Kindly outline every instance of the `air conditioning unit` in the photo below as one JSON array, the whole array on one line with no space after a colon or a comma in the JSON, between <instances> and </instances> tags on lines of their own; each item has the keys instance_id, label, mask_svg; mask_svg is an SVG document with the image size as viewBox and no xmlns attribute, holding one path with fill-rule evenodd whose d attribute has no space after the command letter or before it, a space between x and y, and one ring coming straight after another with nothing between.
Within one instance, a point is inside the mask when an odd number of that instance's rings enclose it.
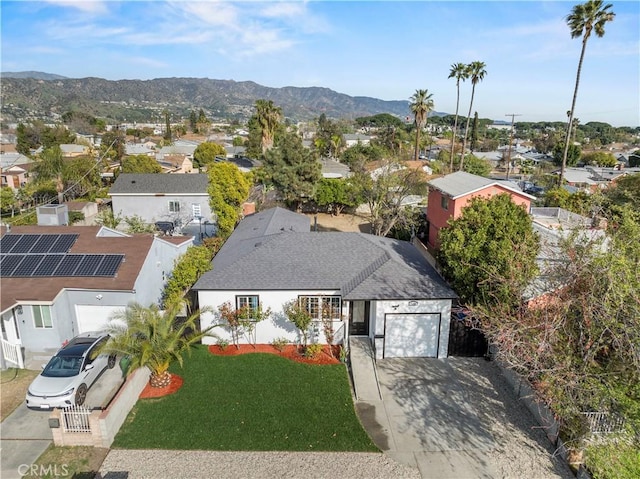
<instances>
[{"instance_id":1,"label":"air conditioning unit","mask_svg":"<svg viewBox=\"0 0 640 479\"><path fill-rule=\"evenodd\" d=\"M69 224L69 218L67 205L57 205L51 204L38 207L37 210L37 224L41 226L61 226Z\"/></svg>"}]
</instances>

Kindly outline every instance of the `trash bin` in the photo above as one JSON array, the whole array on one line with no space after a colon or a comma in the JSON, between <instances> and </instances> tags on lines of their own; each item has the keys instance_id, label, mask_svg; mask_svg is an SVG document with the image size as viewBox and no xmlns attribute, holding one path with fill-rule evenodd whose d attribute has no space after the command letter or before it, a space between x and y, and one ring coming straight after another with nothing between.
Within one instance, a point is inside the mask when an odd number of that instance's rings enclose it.
<instances>
[{"instance_id":1,"label":"trash bin","mask_svg":"<svg viewBox=\"0 0 640 479\"><path fill-rule=\"evenodd\" d=\"M119 364L122 372L122 376L125 377L127 376L131 362L131 358L128 356L124 356L120 359Z\"/></svg>"}]
</instances>

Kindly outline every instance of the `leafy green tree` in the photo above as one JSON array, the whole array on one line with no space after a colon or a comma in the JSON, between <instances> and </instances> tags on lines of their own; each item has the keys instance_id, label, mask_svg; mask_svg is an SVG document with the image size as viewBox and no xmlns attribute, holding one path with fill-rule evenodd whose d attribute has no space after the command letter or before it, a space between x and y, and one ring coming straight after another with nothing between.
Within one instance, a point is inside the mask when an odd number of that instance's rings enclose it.
<instances>
[{"instance_id":1,"label":"leafy green tree","mask_svg":"<svg viewBox=\"0 0 640 479\"><path fill-rule=\"evenodd\" d=\"M163 303L165 306L182 301L186 295L202 274L211 269L211 263L213 255L213 251L208 247L204 245L190 246L185 253L175 260L174 268L166 284L163 294Z\"/></svg>"},{"instance_id":2,"label":"leafy green tree","mask_svg":"<svg viewBox=\"0 0 640 479\"><path fill-rule=\"evenodd\" d=\"M123 216L119 214L116 215L111 208L102 208L96 217L96 222L99 224L109 228L116 229L123 219Z\"/></svg>"},{"instance_id":3,"label":"leafy green tree","mask_svg":"<svg viewBox=\"0 0 640 479\"><path fill-rule=\"evenodd\" d=\"M193 133L198 133L197 121L197 117L195 111L191 110L189 116L189 127Z\"/></svg>"},{"instance_id":4,"label":"leafy green tree","mask_svg":"<svg viewBox=\"0 0 640 479\"><path fill-rule=\"evenodd\" d=\"M469 130L469 125L475 92L475 88L478 83L483 80L487 73L485 68L486 66L484 62L474 61L466 67L468 67L467 76L471 79L472 87L472 91L467 118L462 150L463 157L465 155L467 143L467 138ZM460 170L463 170L464 162L461 158L460 166Z\"/></svg>"},{"instance_id":5,"label":"leafy green tree","mask_svg":"<svg viewBox=\"0 0 640 479\"><path fill-rule=\"evenodd\" d=\"M316 186L321 178L321 165L314 157L311 151L303 146L302 140L297 134L288 132L279 139L274 148L266 152L262 168L262 173L266 182L274 186L281 194L283 199L290 205L294 205L298 208L301 204L314 196Z\"/></svg>"},{"instance_id":6,"label":"leafy green tree","mask_svg":"<svg viewBox=\"0 0 640 479\"><path fill-rule=\"evenodd\" d=\"M232 145L235 147L244 146L245 144L245 139L244 139L240 136L234 136L232 140Z\"/></svg>"},{"instance_id":7,"label":"leafy green tree","mask_svg":"<svg viewBox=\"0 0 640 479\"><path fill-rule=\"evenodd\" d=\"M198 145L195 150L193 155L194 159L194 167L203 168L215 162L217 156L224 158L226 158L226 151L223 145L214 142L203 142Z\"/></svg>"},{"instance_id":8,"label":"leafy green tree","mask_svg":"<svg viewBox=\"0 0 640 479\"><path fill-rule=\"evenodd\" d=\"M324 178L319 181L315 196L315 200L320 206L327 207L332 214L340 215L343 209L347 207L353 207L359 205L362 201L362 193L359 188L358 185L348 179Z\"/></svg>"},{"instance_id":9,"label":"leafy green tree","mask_svg":"<svg viewBox=\"0 0 640 479\"><path fill-rule=\"evenodd\" d=\"M509 194L499 194L488 199L482 198L473 198L470 204L464 208L461 216L450 222L448 227L440 231L440 248L438 255L444 277L448 280L463 302L469 304L491 304L497 302L507 305L515 306L520 303L525 288L537 274L536 256L539 248L538 238L532 227L532 220L524 208L512 202ZM504 281L497 280L504 277Z\"/></svg>"},{"instance_id":10,"label":"leafy green tree","mask_svg":"<svg viewBox=\"0 0 640 479\"><path fill-rule=\"evenodd\" d=\"M87 197L94 193L100 188L102 183L99 164L92 158L86 156L79 157L64 161L63 166L63 172L64 190L68 196L72 198Z\"/></svg>"},{"instance_id":11,"label":"leafy green tree","mask_svg":"<svg viewBox=\"0 0 640 479\"><path fill-rule=\"evenodd\" d=\"M157 305L145 307L137 303L131 303L123 310L115 313L111 318L117 320L110 322L107 330L111 337L100 352L107 354L115 354L128 357L130 361L129 373L144 366L151 370L150 385L157 388L168 386L172 380L168 369L172 361L177 361L179 365L183 366L183 355L190 352L190 348L202 340L206 336L212 336L211 331L213 326L200 331L198 321L201 311L194 312L184 320L179 321L177 317L180 311L180 304L169 305L165 311L160 311Z\"/></svg>"},{"instance_id":12,"label":"leafy green tree","mask_svg":"<svg viewBox=\"0 0 640 479\"><path fill-rule=\"evenodd\" d=\"M603 37L605 33L605 23L612 21L615 17L615 13L611 11L612 5L610 4L605 5L602 0L589 0L582 4L575 5L566 19L572 38L582 37L582 47L577 71L575 84L571 108L569 114L563 152L561 159L561 170L559 178L559 184L562 185L564 178L564 171L568 163L571 134L572 121L575 113L575 107L582 68L587 43L593 31L597 37Z\"/></svg>"},{"instance_id":13,"label":"leafy green tree","mask_svg":"<svg viewBox=\"0 0 640 479\"><path fill-rule=\"evenodd\" d=\"M582 155L582 160L585 164L603 167L612 167L617 164L617 160L613 154L607 152L601 151L597 151Z\"/></svg>"},{"instance_id":14,"label":"leafy green tree","mask_svg":"<svg viewBox=\"0 0 640 479\"><path fill-rule=\"evenodd\" d=\"M206 134L209 130L211 125L211 122L207 117L203 109L200 109L198 114L197 123L197 131L202 134Z\"/></svg>"},{"instance_id":15,"label":"leafy green tree","mask_svg":"<svg viewBox=\"0 0 640 479\"><path fill-rule=\"evenodd\" d=\"M313 320L306 305L302 304L299 300L295 299L288 302L283 305L283 311L287 318L297 327L301 334L303 339L303 347L306 348L308 343L309 328Z\"/></svg>"},{"instance_id":16,"label":"leafy green tree","mask_svg":"<svg viewBox=\"0 0 640 479\"><path fill-rule=\"evenodd\" d=\"M3 186L0 190L0 211L4 214L10 212L12 217L14 216L14 212L18 207L18 200L13 190L9 187Z\"/></svg>"},{"instance_id":17,"label":"leafy green tree","mask_svg":"<svg viewBox=\"0 0 640 479\"><path fill-rule=\"evenodd\" d=\"M554 162L557 166L562 166L564 160L565 169L568 166L575 166L581 158L581 150L579 146L574 144L570 145L567 150L567 154L566 159L563 160L563 157L565 149L565 145L561 142L562 143L556 143L552 151Z\"/></svg>"},{"instance_id":18,"label":"leafy green tree","mask_svg":"<svg viewBox=\"0 0 640 479\"><path fill-rule=\"evenodd\" d=\"M428 93L428 90L419 89L414 93L410 99L410 109L414 117L414 121L416 129L414 161L418 161L420 148L420 134L422 130L426 125L429 112L433 110L434 106L434 102L432 98L433 95Z\"/></svg>"},{"instance_id":19,"label":"leafy green tree","mask_svg":"<svg viewBox=\"0 0 640 479\"><path fill-rule=\"evenodd\" d=\"M162 168L155 158L145 155L133 155L123 158L121 163L122 173L162 173Z\"/></svg>"},{"instance_id":20,"label":"leafy green tree","mask_svg":"<svg viewBox=\"0 0 640 479\"><path fill-rule=\"evenodd\" d=\"M208 191L210 198L210 204L212 211L217 215L217 226L219 236L226 237L232 233L240 217L242 204L247 200L251 184L245 175L234 164L225 162L220 162L211 164L208 169L209 184Z\"/></svg>"},{"instance_id":21,"label":"leafy green tree","mask_svg":"<svg viewBox=\"0 0 640 479\"><path fill-rule=\"evenodd\" d=\"M404 125L402 120L397 117L387 113L383 113L375 115L366 117L360 117L355 119L356 124L361 127L370 127L377 128L389 126L393 126L397 128L402 128Z\"/></svg>"},{"instance_id":22,"label":"leafy green tree","mask_svg":"<svg viewBox=\"0 0 640 479\"><path fill-rule=\"evenodd\" d=\"M344 150L339 158L341 162L351 167L352 170L357 169L368 162L378 161L383 158L383 151L378 145L374 144L365 145L363 144L357 144Z\"/></svg>"},{"instance_id":23,"label":"leafy green tree","mask_svg":"<svg viewBox=\"0 0 640 479\"><path fill-rule=\"evenodd\" d=\"M456 108L452 132L450 155L450 171L453 171L453 160L454 156L456 135L458 134L457 128L458 124L458 117L460 93L460 80L465 81L469 76L469 71L466 64L462 63L456 63L451 65L450 72L448 78L455 78L456 80L457 97L456 102Z\"/></svg>"},{"instance_id":24,"label":"leafy green tree","mask_svg":"<svg viewBox=\"0 0 640 479\"><path fill-rule=\"evenodd\" d=\"M40 183L50 181L54 181L59 204L63 204L63 194L65 185L64 178L64 161L62 156L62 152L59 146L54 146L43 150L33 169L36 176L36 181Z\"/></svg>"},{"instance_id":25,"label":"leafy green tree","mask_svg":"<svg viewBox=\"0 0 640 479\"><path fill-rule=\"evenodd\" d=\"M492 169L491 165L488 161L483 158L480 158L472 154L465 155L464 168L463 166L464 171L478 176L489 177Z\"/></svg>"},{"instance_id":26,"label":"leafy green tree","mask_svg":"<svg viewBox=\"0 0 640 479\"><path fill-rule=\"evenodd\" d=\"M129 234L152 233L155 231L155 226L152 224L146 223L143 218L138 215L134 215L132 216L125 216L123 219L126 225L126 232Z\"/></svg>"},{"instance_id":27,"label":"leafy green tree","mask_svg":"<svg viewBox=\"0 0 640 479\"><path fill-rule=\"evenodd\" d=\"M226 302L218 307L218 316L222 319L224 327L228 328L231 334L233 343L239 350L240 338L243 334L253 346L255 349L256 341L256 327L258 323L268 318L271 314L271 308L263 309L261 305L257 305L257 307L253 307L247 304L237 309L230 302Z\"/></svg>"},{"instance_id":28,"label":"leafy green tree","mask_svg":"<svg viewBox=\"0 0 640 479\"><path fill-rule=\"evenodd\" d=\"M172 141L172 133L170 119L170 115L169 111L165 110L164 112L165 120L165 132L163 138L165 140L165 144L170 144Z\"/></svg>"}]
</instances>

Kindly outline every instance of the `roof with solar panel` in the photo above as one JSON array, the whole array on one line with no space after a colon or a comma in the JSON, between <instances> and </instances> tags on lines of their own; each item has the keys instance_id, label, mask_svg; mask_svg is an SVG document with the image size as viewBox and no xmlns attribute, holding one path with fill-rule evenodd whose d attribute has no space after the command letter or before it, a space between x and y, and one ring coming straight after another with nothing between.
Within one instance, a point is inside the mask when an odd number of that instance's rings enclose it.
<instances>
[{"instance_id":1,"label":"roof with solar panel","mask_svg":"<svg viewBox=\"0 0 640 479\"><path fill-rule=\"evenodd\" d=\"M20 301L52 301L64 289L126 291L132 291L154 241L153 235L118 236L101 236L101 226L14 226L9 233L2 229L3 234L0 238L0 312ZM178 238L168 238L168 242L177 243Z\"/></svg>"}]
</instances>

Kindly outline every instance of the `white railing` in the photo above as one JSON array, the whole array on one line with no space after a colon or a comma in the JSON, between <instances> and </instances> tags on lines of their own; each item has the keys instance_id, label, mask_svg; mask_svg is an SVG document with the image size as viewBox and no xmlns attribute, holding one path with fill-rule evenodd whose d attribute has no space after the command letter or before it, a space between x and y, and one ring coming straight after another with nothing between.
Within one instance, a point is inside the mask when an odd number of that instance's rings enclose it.
<instances>
[{"instance_id":1,"label":"white railing","mask_svg":"<svg viewBox=\"0 0 640 479\"><path fill-rule=\"evenodd\" d=\"M3 358L7 361L13 364L20 369L24 368L24 361L22 356L21 345L19 344L14 344L2 339L2 350Z\"/></svg>"},{"instance_id":2,"label":"white railing","mask_svg":"<svg viewBox=\"0 0 640 479\"><path fill-rule=\"evenodd\" d=\"M624 427L625 423L624 419L618 416L605 412L583 412L589 426L589 429L592 434L608 434L621 432Z\"/></svg>"},{"instance_id":3,"label":"white railing","mask_svg":"<svg viewBox=\"0 0 640 479\"><path fill-rule=\"evenodd\" d=\"M89 421L89 417L91 413L91 410L82 406L70 406L63 409L61 415L62 425L64 432L91 433L91 429Z\"/></svg>"}]
</instances>

